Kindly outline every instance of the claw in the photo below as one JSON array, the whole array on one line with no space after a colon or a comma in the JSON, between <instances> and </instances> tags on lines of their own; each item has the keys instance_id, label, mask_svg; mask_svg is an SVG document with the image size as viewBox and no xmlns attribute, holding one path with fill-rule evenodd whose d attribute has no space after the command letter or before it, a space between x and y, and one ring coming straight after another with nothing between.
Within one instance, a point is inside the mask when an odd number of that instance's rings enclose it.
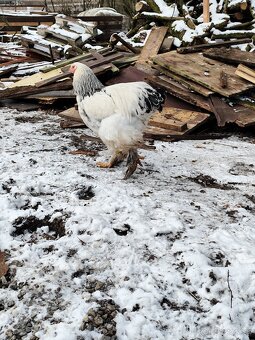
<instances>
[{"instance_id":1,"label":"claw","mask_svg":"<svg viewBox=\"0 0 255 340\"><path fill-rule=\"evenodd\" d=\"M112 156L109 161L110 162L98 162L96 163L98 167L103 168L111 168L123 161L124 157L125 159L126 154L121 151L116 151Z\"/></svg>"},{"instance_id":2,"label":"claw","mask_svg":"<svg viewBox=\"0 0 255 340\"><path fill-rule=\"evenodd\" d=\"M101 168L110 168L111 167L109 162L97 162L96 165Z\"/></svg>"},{"instance_id":3,"label":"claw","mask_svg":"<svg viewBox=\"0 0 255 340\"><path fill-rule=\"evenodd\" d=\"M127 161L127 165L128 167L126 171L125 175L123 179L127 179L134 173L137 168L138 165L142 166L142 164L140 160L140 158L138 154L136 149L130 149L128 154Z\"/></svg>"}]
</instances>

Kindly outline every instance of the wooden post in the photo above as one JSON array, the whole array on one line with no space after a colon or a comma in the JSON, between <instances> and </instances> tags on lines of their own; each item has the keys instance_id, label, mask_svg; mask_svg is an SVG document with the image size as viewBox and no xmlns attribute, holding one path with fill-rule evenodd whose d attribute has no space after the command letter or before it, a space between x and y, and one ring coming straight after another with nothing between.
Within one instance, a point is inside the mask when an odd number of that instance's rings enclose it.
<instances>
[{"instance_id":1,"label":"wooden post","mask_svg":"<svg viewBox=\"0 0 255 340\"><path fill-rule=\"evenodd\" d=\"M210 19L209 6L209 0L203 0L203 22L205 23L209 23Z\"/></svg>"}]
</instances>

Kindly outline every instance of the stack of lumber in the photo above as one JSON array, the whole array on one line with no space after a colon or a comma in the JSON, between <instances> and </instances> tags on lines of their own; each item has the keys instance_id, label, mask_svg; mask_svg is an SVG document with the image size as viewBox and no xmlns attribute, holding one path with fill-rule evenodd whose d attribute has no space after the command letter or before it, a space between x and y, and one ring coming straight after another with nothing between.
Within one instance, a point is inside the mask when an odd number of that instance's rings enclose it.
<instances>
[{"instance_id":1,"label":"stack of lumber","mask_svg":"<svg viewBox=\"0 0 255 340\"><path fill-rule=\"evenodd\" d=\"M200 109L205 110L214 114L217 120L218 126L223 126L227 123L235 123L239 126L244 127L255 124L255 108L251 104L248 108L241 99L250 97L250 103L252 103L252 93L255 88L255 82L248 81L248 77L242 77L238 74L236 66L230 64L232 64L255 65L249 52L246 52L235 49L220 48L208 50L202 54L198 53L182 54L174 51L158 55L152 58L154 63L153 67L160 73L149 77L149 81L154 85L162 88L176 97L195 106ZM248 68L242 65L242 70Z\"/></svg>"},{"instance_id":2,"label":"stack of lumber","mask_svg":"<svg viewBox=\"0 0 255 340\"><path fill-rule=\"evenodd\" d=\"M94 24L91 25L79 19L76 19L62 15L58 15L55 17L56 21L52 26L41 25L35 30L28 27L23 27L22 34L20 37L22 45L26 47L28 51L35 52L50 60L54 60L73 57L83 53L87 49L86 45L100 33Z\"/></svg>"},{"instance_id":3,"label":"stack of lumber","mask_svg":"<svg viewBox=\"0 0 255 340\"><path fill-rule=\"evenodd\" d=\"M42 12L39 14L17 12L13 13L3 12L5 13L0 13L0 26L1 32L13 33L17 32L21 32L23 26L25 25L33 27L36 27L41 24L48 25L52 25L55 21L55 15Z\"/></svg>"},{"instance_id":4,"label":"stack of lumber","mask_svg":"<svg viewBox=\"0 0 255 340\"><path fill-rule=\"evenodd\" d=\"M193 45L207 43L212 43L216 40L222 39L223 40L252 38L255 32L255 3L247 0L235 0L223 1L209 0L208 20L205 20L203 13L203 2L182 0L172 1L144 0L137 2L135 7L137 12L133 18L131 30L127 33L127 37L132 39L137 42L139 38L139 31L144 30L149 30L153 22L157 26L167 26L169 35L175 38L174 43L176 47ZM254 48L253 42L250 42L243 47L249 50Z\"/></svg>"},{"instance_id":5,"label":"stack of lumber","mask_svg":"<svg viewBox=\"0 0 255 340\"><path fill-rule=\"evenodd\" d=\"M233 42L219 43L213 46L207 45L184 47L165 53L158 54L168 30L163 26L152 29L148 38L136 62L136 69L147 73L146 80L156 88L161 88L168 94L178 99L180 103L188 103L194 109L177 109L166 104L162 113L158 113L151 118L147 135L158 135L161 139L165 136L179 136L189 134L202 124L208 121L209 117L216 119L218 126L223 126L227 123L234 123L241 127L255 125L255 102L254 98L255 80L255 73L252 69L255 65L253 53L242 51L236 48L226 48Z\"/></svg>"},{"instance_id":6,"label":"stack of lumber","mask_svg":"<svg viewBox=\"0 0 255 340\"><path fill-rule=\"evenodd\" d=\"M77 57L63 61L51 66L47 63L45 68L45 63L40 62L37 63L38 67L36 70L36 64L30 64L33 69L38 71L35 74L15 79L16 81L8 85L7 87L0 91L0 102L7 99L24 100L33 100L38 99L40 103L51 104L59 99L75 99L72 87L71 73L69 71L70 64L77 61L84 63L93 69L94 73L98 76L105 74L108 71L112 73L117 72L118 68L112 64L112 62L123 58L123 54L119 52L113 51L108 47L103 49L99 52L91 51L88 53L80 55ZM13 64L8 63L9 69L5 63L1 64L0 73L0 77L12 76L11 81L17 70L17 62L13 61Z\"/></svg>"}]
</instances>

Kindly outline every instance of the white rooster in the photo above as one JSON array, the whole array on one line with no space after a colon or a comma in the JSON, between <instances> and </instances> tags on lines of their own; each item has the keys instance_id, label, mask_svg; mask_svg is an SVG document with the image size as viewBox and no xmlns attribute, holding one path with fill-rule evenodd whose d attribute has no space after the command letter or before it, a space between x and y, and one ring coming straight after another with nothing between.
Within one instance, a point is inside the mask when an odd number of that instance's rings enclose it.
<instances>
[{"instance_id":1,"label":"white rooster","mask_svg":"<svg viewBox=\"0 0 255 340\"><path fill-rule=\"evenodd\" d=\"M98 135L110 151L112 155L108 163L97 163L98 166L106 168L112 167L121 161L127 156L127 170L124 179L130 177L136 169L138 164L142 165L137 152L137 148L147 148L143 141L143 132L151 115L158 110L161 110L164 99L163 95L144 82L137 82L121 83L109 86L104 86L97 78L91 69L82 63L77 62L71 65L70 70L73 74L73 86L77 101L79 113L84 122L92 131Z\"/></svg>"}]
</instances>

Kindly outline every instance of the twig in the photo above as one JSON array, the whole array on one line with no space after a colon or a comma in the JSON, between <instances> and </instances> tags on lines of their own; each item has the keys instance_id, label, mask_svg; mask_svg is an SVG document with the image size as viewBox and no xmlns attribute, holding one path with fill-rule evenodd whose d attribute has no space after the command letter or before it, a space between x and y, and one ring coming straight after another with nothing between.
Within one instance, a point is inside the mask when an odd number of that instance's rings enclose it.
<instances>
[{"instance_id":1,"label":"twig","mask_svg":"<svg viewBox=\"0 0 255 340\"><path fill-rule=\"evenodd\" d=\"M233 294L232 290L230 286L229 278L230 278L229 270L228 269L227 276L227 280L228 286L230 293L230 305L232 309L233 303Z\"/></svg>"},{"instance_id":2,"label":"twig","mask_svg":"<svg viewBox=\"0 0 255 340\"><path fill-rule=\"evenodd\" d=\"M86 242L85 242L78 237L77 237L79 241L80 241L82 245L86 245Z\"/></svg>"},{"instance_id":3,"label":"twig","mask_svg":"<svg viewBox=\"0 0 255 340\"><path fill-rule=\"evenodd\" d=\"M191 296L199 303L200 303L201 299L201 298L196 297L191 291L187 290L187 293Z\"/></svg>"}]
</instances>

